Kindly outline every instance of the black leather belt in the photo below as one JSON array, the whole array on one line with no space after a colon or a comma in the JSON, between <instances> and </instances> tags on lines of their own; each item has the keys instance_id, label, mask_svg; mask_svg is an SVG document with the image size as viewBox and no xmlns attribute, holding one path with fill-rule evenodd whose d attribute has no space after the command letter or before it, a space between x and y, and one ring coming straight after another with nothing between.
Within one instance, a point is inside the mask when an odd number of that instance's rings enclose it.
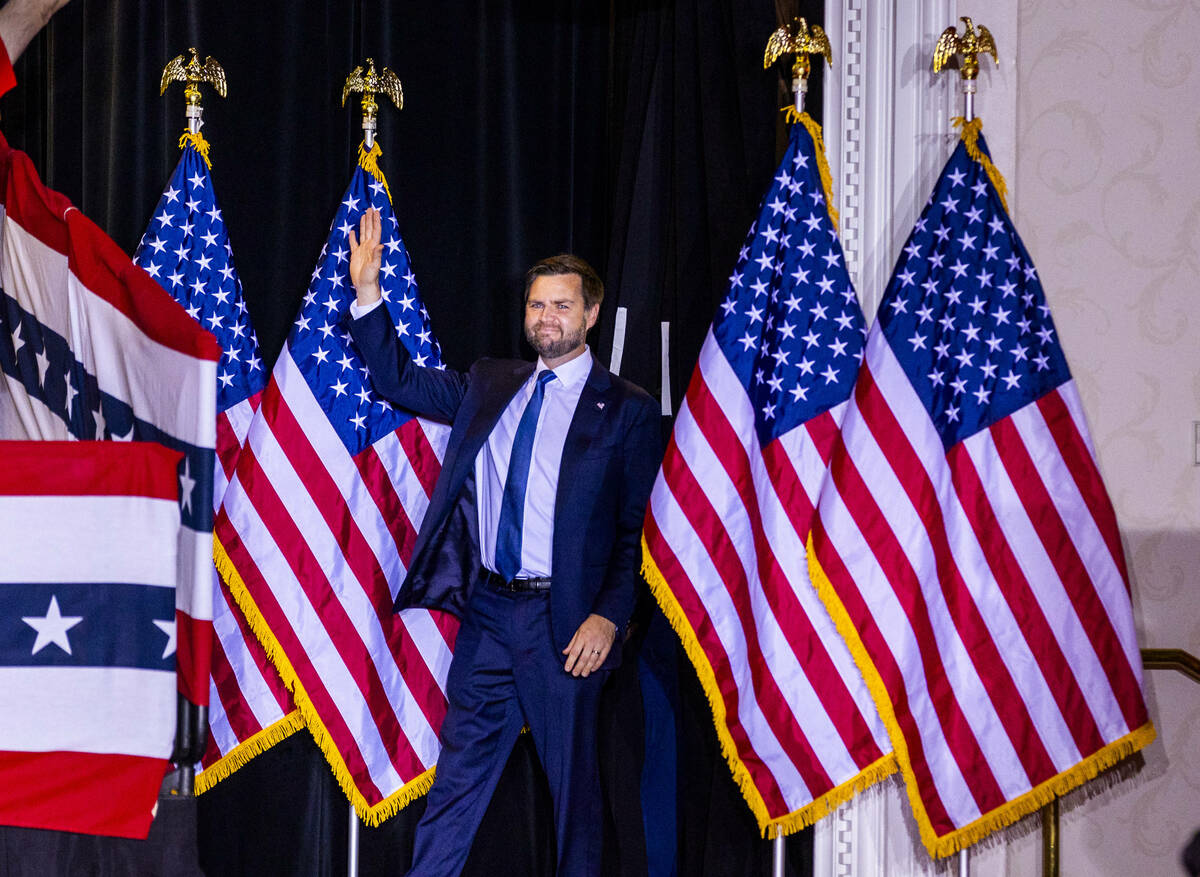
<instances>
[{"instance_id":1,"label":"black leather belt","mask_svg":"<svg viewBox=\"0 0 1200 877\"><path fill-rule=\"evenodd\" d=\"M497 591L513 593L530 593L545 592L550 589L552 581L550 577L517 578L510 581L506 580L500 575L489 570L485 570L487 585Z\"/></svg>"}]
</instances>

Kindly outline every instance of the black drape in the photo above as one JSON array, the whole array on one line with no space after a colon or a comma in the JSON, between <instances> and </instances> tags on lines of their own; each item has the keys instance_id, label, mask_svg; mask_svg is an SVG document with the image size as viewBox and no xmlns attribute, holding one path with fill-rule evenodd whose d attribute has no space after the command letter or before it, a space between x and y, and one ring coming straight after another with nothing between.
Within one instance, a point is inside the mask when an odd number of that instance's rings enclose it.
<instances>
[{"instance_id":1,"label":"black drape","mask_svg":"<svg viewBox=\"0 0 1200 877\"><path fill-rule=\"evenodd\" d=\"M602 348L612 344L617 307L627 308L627 324L621 374L657 393L661 386L661 325L669 322L670 398L676 410L719 301L726 294L735 259L783 148L777 107L790 102L790 82L762 70L765 37L775 28L776 6L786 6L784 17L804 13L810 22L821 22L821 4L694 0L686 3L615 0L610 174L613 180L611 229L605 275L613 294L605 300L601 324ZM820 68L810 83L809 111L820 118Z\"/></svg>"},{"instance_id":2,"label":"black drape","mask_svg":"<svg viewBox=\"0 0 1200 877\"><path fill-rule=\"evenodd\" d=\"M610 358L616 308L629 312L622 373L656 394L660 391L660 323L670 322L671 395L676 407L780 149L780 76L762 71L762 48L778 16L774 0L620 0L582 3L527 0L350 0L337 4L302 4L280 0L71 0L17 63L18 90L0 100L0 128L14 145L29 152L42 175L132 253L178 156L177 140L184 127L181 84L157 96L162 65L192 45L224 65L230 87L225 101L206 91L204 133L212 145L213 174L254 326L268 362L283 343L350 173L360 136L357 97L340 108L342 81L368 55L403 81L406 107L381 109L379 140L396 210L426 305L449 364L464 367L478 356L521 354L519 297L524 267L550 252L576 251L606 275L608 293L593 344L602 362ZM198 860L209 874L344 874L347 830L347 803L306 731L269 750L197 800ZM637 626L660 681L673 705L677 760L677 875L768 874L770 854L721 757L705 699L686 659L668 654L678 646L647 600ZM606 874L647 874L638 786L643 752L638 639L606 695L605 778L607 800ZM527 739L515 749L470 858L466 873L551 874L554 850L547 789ZM408 862L419 801L380 827L362 831L360 874L397 873ZM0 831L0 847L11 860L52 861L56 842L50 833ZM89 842L100 873L173 871L166 865L127 866L128 846ZM807 873L810 841L805 833L789 841L789 873ZM820 20L820 3L801 3L810 21Z\"/></svg>"},{"instance_id":3,"label":"black drape","mask_svg":"<svg viewBox=\"0 0 1200 877\"><path fill-rule=\"evenodd\" d=\"M368 55L400 76L407 100L399 113L382 98L379 138L385 171L425 301L449 363L465 366L484 352L503 356L519 353L519 297L524 268L543 255L568 249L602 265L606 206L604 169L609 20L604 4L409 0L401 5L378 0L325 4L226 0L137 2L74 0L56 16L17 64L19 88L0 103L5 136L32 156L47 184L65 193L129 252L133 251L178 156L177 139L184 129L182 86L174 83L163 99L157 93L163 64L191 45L222 63L230 86L227 100L206 89L204 133L212 145L213 174L252 319L268 362L274 359L290 327L353 164L361 134L356 96L339 106L346 75Z\"/></svg>"}]
</instances>

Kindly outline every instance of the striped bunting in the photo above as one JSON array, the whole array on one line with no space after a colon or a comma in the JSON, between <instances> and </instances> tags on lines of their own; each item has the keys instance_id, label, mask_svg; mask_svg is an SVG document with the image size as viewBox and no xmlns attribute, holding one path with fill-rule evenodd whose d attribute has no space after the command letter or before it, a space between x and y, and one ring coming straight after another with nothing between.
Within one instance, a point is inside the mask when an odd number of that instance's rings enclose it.
<instances>
[{"instance_id":1,"label":"striped bunting","mask_svg":"<svg viewBox=\"0 0 1200 877\"><path fill-rule=\"evenodd\" d=\"M193 703L207 704L212 644L212 506L208 502L215 462L217 344L89 219L39 180L28 156L12 148L0 137L0 189L3 193L0 308L0 438L153 441L184 454L178 480L180 515L177 591L178 690Z\"/></svg>"},{"instance_id":2,"label":"striped bunting","mask_svg":"<svg viewBox=\"0 0 1200 877\"><path fill-rule=\"evenodd\" d=\"M155 443L74 441L0 441L0 558L0 741L0 824L142 839L148 834L175 735L176 700L175 649L175 583L180 522L177 469L182 454Z\"/></svg>"}]
</instances>

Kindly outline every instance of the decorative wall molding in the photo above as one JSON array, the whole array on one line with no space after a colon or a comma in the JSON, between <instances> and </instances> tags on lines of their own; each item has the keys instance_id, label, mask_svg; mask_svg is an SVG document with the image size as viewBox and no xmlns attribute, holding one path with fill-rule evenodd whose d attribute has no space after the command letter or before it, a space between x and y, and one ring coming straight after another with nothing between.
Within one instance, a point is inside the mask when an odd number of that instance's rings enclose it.
<instances>
[{"instance_id":1,"label":"decorative wall molding","mask_svg":"<svg viewBox=\"0 0 1200 877\"><path fill-rule=\"evenodd\" d=\"M951 121L960 99L953 78L933 76L930 63L937 37L958 18L955 0L826 0L825 27L833 48L834 62L824 82L824 134L841 222L841 238L848 268L869 321L873 318L900 250L955 140ZM815 826L814 874L820 877L884 874L906 877L934 873L936 867L915 838L902 781L896 777L860 794Z\"/></svg>"},{"instance_id":2,"label":"decorative wall molding","mask_svg":"<svg viewBox=\"0 0 1200 877\"><path fill-rule=\"evenodd\" d=\"M824 79L823 105L824 111L823 131L840 221L840 237L850 276L857 282L861 262L862 206L860 195L862 182L862 154L861 143L863 43L862 36L865 0L827 0L825 12L825 30L834 49L833 62Z\"/></svg>"},{"instance_id":3,"label":"decorative wall molding","mask_svg":"<svg viewBox=\"0 0 1200 877\"><path fill-rule=\"evenodd\" d=\"M848 265L868 319L873 315L892 270L895 257L911 227L955 137L950 121L957 108L958 96L950 76L935 77L931 69L932 48L941 32L958 19L955 0L829 0L825 6L826 26L834 52L834 64L824 83L825 136L842 224L842 238Z\"/></svg>"}]
</instances>

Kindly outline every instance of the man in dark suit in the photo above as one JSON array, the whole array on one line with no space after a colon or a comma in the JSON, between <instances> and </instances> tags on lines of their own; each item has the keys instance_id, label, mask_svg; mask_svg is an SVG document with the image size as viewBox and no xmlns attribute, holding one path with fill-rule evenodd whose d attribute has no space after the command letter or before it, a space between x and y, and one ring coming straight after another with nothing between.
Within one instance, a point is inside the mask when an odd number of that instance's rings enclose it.
<instances>
[{"instance_id":1,"label":"man in dark suit","mask_svg":"<svg viewBox=\"0 0 1200 877\"><path fill-rule=\"evenodd\" d=\"M622 634L634 608L643 515L660 458L658 406L646 393L595 363L585 341L597 317L604 286L588 264L574 256L556 256L533 265L526 277L525 332L539 362L481 359L467 373L423 368L412 363L379 302L380 230L378 214L370 210L360 222L360 242L351 232L351 278L358 293L349 330L366 361L376 393L400 407L452 425L444 460L396 605L447 609L463 619L447 681L449 709L441 731L442 750L424 816L417 829L411 875L457 875L521 727L528 724L554 801L559 875L599 875L602 815L595 738L600 688L607 671L618 664Z\"/></svg>"}]
</instances>

